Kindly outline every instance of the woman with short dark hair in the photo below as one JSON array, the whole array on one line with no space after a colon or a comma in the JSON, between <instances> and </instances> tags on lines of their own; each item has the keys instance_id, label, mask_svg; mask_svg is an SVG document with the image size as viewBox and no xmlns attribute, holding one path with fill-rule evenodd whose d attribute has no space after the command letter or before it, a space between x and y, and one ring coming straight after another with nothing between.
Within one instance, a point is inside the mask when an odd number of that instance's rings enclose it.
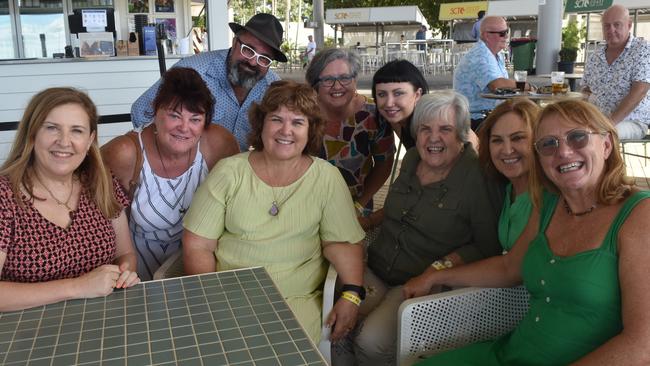
<instances>
[{"instance_id":1,"label":"woman with short dark hair","mask_svg":"<svg viewBox=\"0 0 650 366\"><path fill-rule=\"evenodd\" d=\"M137 132L133 131L113 139L101 148L104 159L122 185L127 190L131 199L129 225L138 255L139 276L143 280L151 280L156 270L181 247L182 221L198 186L207 176L211 168L221 159L239 152L238 145L233 135L221 126L211 123L214 99L200 75L194 69L178 67L168 70L163 76L160 87L152 105L155 115L151 116L152 122Z\"/></svg>"}]
</instances>

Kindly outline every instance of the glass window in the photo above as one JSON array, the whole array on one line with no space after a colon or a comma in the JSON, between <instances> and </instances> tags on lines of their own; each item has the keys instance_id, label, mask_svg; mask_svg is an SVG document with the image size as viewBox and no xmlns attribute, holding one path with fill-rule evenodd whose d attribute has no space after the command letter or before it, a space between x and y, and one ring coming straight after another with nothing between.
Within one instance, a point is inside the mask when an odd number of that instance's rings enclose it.
<instances>
[{"instance_id":1,"label":"glass window","mask_svg":"<svg viewBox=\"0 0 650 366\"><path fill-rule=\"evenodd\" d=\"M9 11L9 0L0 0L0 59L8 59L17 57L14 47L14 35L13 28L11 22L11 17Z\"/></svg>"},{"instance_id":2,"label":"glass window","mask_svg":"<svg viewBox=\"0 0 650 366\"><path fill-rule=\"evenodd\" d=\"M66 38L62 0L26 0L20 2L20 22L24 53L24 58L38 57L51 58L54 53L63 53L66 42Z\"/></svg>"}]
</instances>

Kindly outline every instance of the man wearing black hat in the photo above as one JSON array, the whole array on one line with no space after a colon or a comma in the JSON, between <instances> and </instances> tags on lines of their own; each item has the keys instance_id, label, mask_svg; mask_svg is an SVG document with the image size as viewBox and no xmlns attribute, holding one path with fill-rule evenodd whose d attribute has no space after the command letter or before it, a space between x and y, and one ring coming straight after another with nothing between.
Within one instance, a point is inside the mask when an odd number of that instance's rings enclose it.
<instances>
[{"instance_id":1,"label":"man wearing black hat","mask_svg":"<svg viewBox=\"0 0 650 366\"><path fill-rule=\"evenodd\" d=\"M201 53L184 59L175 64L174 67L187 67L195 69L202 77L215 98L215 104L212 122L221 125L231 131L238 141L243 152L249 148L246 139L250 128L248 120L248 109L252 103L261 100L268 86L280 78L269 68L273 60L286 63L287 59L279 48L283 38L283 29L279 21L271 14L262 13L254 15L244 26L236 23L228 23L235 35L231 48ZM132 123L138 128L150 123L155 113L152 109L152 102L156 95L160 84L160 79L134 102L131 111Z\"/></svg>"}]
</instances>

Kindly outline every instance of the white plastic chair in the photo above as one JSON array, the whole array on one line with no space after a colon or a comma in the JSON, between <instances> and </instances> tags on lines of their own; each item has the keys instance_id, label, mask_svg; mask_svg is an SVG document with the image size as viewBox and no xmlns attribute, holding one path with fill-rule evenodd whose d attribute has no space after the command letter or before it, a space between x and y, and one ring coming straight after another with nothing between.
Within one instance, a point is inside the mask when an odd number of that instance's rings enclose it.
<instances>
[{"instance_id":1,"label":"white plastic chair","mask_svg":"<svg viewBox=\"0 0 650 366\"><path fill-rule=\"evenodd\" d=\"M337 277L337 273L333 265L330 264L327 274L323 290L322 317L322 322L321 339L318 346L319 350L329 365L331 365L331 346L330 337L331 329L325 325L328 316L334 304L334 299Z\"/></svg>"},{"instance_id":2,"label":"white plastic chair","mask_svg":"<svg viewBox=\"0 0 650 366\"><path fill-rule=\"evenodd\" d=\"M429 355L456 348L476 342L494 339L512 330L520 321L528 311L529 294L523 286L509 288L465 288L407 300L400 305L398 316L398 356L400 365L410 365L422 356Z\"/></svg>"}]
</instances>

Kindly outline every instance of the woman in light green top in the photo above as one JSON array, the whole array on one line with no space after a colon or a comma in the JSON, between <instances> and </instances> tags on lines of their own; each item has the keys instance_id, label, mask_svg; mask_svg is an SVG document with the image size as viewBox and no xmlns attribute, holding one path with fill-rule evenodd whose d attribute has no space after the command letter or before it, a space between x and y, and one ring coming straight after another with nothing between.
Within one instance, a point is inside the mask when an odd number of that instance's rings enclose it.
<instances>
[{"instance_id":1,"label":"woman in light green top","mask_svg":"<svg viewBox=\"0 0 650 366\"><path fill-rule=\"evenodd\" d=\"M255 150L221 160L198 189L184 221L183 250L185 273L192 274L257 266L264 266L304 328L315 342L319 342L321 325L321 291L329 262L333 264L345 288L357 289L356 298L364 297L361 288L363 272L362 245L357 245L364 237L365 233L358 224L353 203L345 182L336 168L324 160L308 155L318 151L322 137L323 122L313 89L306 85L290 81L277 81L270 86L260 104L252 106L248 117L252 127L248 140ZM328 321L333 327L331 339L338 340L355 325L358 305L342 296L333 308Z\"/></svg>"},{"instance_id":2,"label":"woman in light green top","mask_svg":"<svg viewBox=\"0 0 650 366\"><path fill-rule=\"evenodd\" d=\"M498 231L499 239L504 251L509 251L522 232L528 221L532 211L532 204L527 191L528 179L531 162L533 158L532 136L533 124L536 119L540 109L534 102L524 98L509 99L497 106L483 123L479 132L479 159L483 168L496 179L502 180L506 186L506 193L499 221Z\"/></svg>"}]
</instances>

